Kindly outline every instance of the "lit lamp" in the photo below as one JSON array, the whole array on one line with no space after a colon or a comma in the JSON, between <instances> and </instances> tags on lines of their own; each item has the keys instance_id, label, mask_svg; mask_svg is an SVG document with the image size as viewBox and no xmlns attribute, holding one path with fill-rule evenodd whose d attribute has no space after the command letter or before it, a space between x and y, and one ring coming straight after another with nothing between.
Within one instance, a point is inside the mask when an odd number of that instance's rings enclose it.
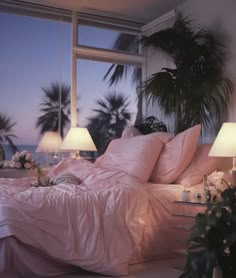
<instances>
[{"instance_id":1,"label":"lit lamp","mask_svg":"<svg viewBox=\"0 0 236 278\"><path fill-rule=\"evenodd\" d=\"M60 148L68 151L72 151L75 158L80 158L80 156L79 152L82 151L97 151L97 149L91 137L87 128L77 127L71 127L63 142Z\"/></svg>"},{"instance_id":2,"label":"lit lamp","mask_svg":"<svg viewBox=\"0 0 236 278\"><path fill-rule=\"evenodd\" d=\"M36 152L40 152L47 153L48 156L52 155L54 159L58 159L57 155L60 150L61 145L62 143L62 139L58 132L48 131L44 133L39 143L37 149L36 147Z\"/></svg>"},{"instance_id":3,"label":"lit lamp","mask_svg":"<svg viewBox=\"0 0 236 278\"><path fill-rule=\"evenodd\" d=\"M232 123L228 122L223 124L218 134L210 151L208 155L208 156L221 157L232 157L233 159L233 166L230 172L232 175L234 183L235 183L236 177L236 123Z\"/></svg>"}]
</instances>

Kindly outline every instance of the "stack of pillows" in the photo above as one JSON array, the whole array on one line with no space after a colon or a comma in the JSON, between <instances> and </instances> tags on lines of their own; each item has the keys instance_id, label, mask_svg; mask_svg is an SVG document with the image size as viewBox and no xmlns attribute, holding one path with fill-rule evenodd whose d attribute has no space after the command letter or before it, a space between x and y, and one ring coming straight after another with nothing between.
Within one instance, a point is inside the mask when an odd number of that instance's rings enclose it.
<instances>
[{"instance_id":1,"label":"stack of pillows","mask_svg":"<svg viewBox=\"0 0 236 278\"><path fill-rule=\"evenodd\" d=\"M149 181L153 183L164 184L182 184L185 186L191 186L201 183L204 174L209 174L215 170L219 162L218 158L208 157L211 146L210 144L198 145L201 128L199 124L180 133L175 136L173 133L157 132L146 135L141 135L137 129L131 126L124 130L121 138L111 141L104 155L97 159L96 164L120 169L137 178L142 182Z\"/></svg>"}]
</instances>

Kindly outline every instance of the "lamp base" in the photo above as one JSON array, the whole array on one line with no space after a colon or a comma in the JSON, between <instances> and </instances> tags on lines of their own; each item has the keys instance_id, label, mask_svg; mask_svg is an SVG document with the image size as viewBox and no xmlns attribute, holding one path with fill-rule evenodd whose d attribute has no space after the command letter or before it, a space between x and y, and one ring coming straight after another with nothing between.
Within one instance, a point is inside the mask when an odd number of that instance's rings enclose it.
<instances>
[{"instance_id":1,"label":"lamp base","mask_svg":"<svg viewBox=\"0 0 236 278\"><path fill-rule=\"evenodd\" d=\"M75 151L71 152L71 158L76 159L82 159L82 157L80 155L80 151L76 150L78 151Z\"/></svg>"}]
</instances>

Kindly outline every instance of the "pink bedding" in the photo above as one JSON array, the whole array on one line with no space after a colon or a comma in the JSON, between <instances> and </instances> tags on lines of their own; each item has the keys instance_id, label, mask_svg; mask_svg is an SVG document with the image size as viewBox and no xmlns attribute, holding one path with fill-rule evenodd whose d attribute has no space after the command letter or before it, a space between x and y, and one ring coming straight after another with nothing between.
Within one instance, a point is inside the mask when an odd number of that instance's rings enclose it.
<instances>
[{"instance_id":1,"label":"pink bedding","mask_svg":"<svg viewBox=\"0 0 236 278\"><path fill-rule=\"evenodd\" d=\"M72 174L81 179L82 184L75 184L63 183L48 187L35 187L31 186L32 178L18 179L0 179L0 277L12 270L18 273L28 273L28 277L33 277L30 272L43 278L68 272L70 264L87 270L109 275L128 275L128 264L153 258L167 256L171 248L169 239L172 217L170 204L176 197L177 192L182 190L182 186L167 186L165 190L158 185L142 184L135 178L113 168L98 166L83 160L75 160L67 159L49 174L53 177L60 175L64 172Z\"/></svg>"}]
</instances>

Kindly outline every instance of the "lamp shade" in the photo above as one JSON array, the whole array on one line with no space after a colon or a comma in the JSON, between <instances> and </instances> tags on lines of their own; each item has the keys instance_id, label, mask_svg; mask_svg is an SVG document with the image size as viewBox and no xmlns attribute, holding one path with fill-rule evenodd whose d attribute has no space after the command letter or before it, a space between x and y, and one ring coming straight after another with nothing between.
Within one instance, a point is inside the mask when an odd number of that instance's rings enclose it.
<instances>
[{"instance_id":1,"label":"lamp shade","mask_svg":"<svg viewBox=\"0 0 236 278\"><path fill-rule=\"evenodd\" d=\"M44 133L39 143L37 149L36 147L36 152L58 152L60 149L62 143L62 139L58 132L48 131Z\"/></svg>"},{"instance_id":2,"label":"lamp shade","mask_svg":"<svg viewBox=\"0 0 236 278\"><path fill-rule=\"evenodd\" d=\"M61 148L65 150L85 151L97 151L97 149L91 137L87 128L77 127L71 127L62 144Z\"/></svg>"},{"instance_id":3,"label":"lamp shade","mask_svg":"<svg viewBox=\"0 0 236 278\"><path fill-rule=\"evenodd\" d=\"M228 122L223 124L218 134L210 151L208 155L210 156L219 157L236 157L236 123L232 123Z\"/></svg>"}]
</instances>

